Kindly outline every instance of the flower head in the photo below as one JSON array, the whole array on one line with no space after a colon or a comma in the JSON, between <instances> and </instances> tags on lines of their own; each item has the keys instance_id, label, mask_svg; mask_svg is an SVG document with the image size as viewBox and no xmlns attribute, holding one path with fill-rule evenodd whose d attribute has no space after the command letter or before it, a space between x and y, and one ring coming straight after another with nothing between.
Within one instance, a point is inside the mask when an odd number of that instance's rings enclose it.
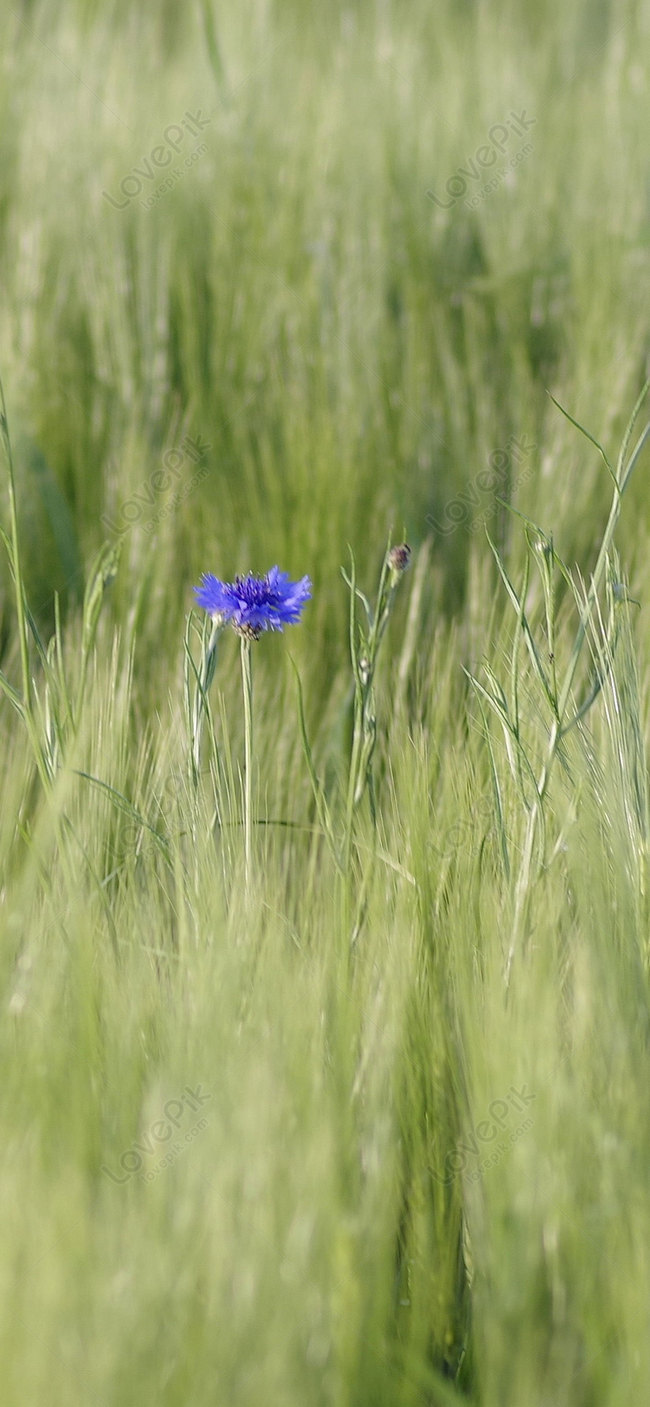
<instances>
[{"instance_id":1,"label":"flower head","mask_svg":"<svg viewBox=\"0 0 650 1407\"><path fill-rule=\"evenodd\" d=\"M210 573L203 574L201 586L194 589L198 605L210 613L213 618L221 624L230 622L239 634L250 639L256 639L267 629L282 630L285 624L297 623L307 600L311 598L311 580L306 576L296 582L291 582L287 574L274 565L266 575L260 578L250 574L236 577L233 583L223 582Z\"/></svg>"},{"instance_id":2,"label":"flower head","mask_svg":"<svg viewBox=\"0 0 650 1407\"><path fill-rule=\"evenodd\" d=\"M407 543L402 543L391 548L388 554L388 565L390 570L396 574L402 574L408 567L411 555L411 549Z\"/></svg>"}]
</instances>

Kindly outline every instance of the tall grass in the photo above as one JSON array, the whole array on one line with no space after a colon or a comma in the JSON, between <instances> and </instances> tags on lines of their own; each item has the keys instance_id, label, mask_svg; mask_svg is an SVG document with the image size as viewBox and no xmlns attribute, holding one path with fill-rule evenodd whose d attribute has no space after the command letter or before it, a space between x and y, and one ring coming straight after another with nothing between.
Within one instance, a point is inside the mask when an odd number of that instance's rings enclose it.
<instances>
[{"instance_id":1,"label":"tall grass","mask_svg":"<svg viewBox=\"0 0 650 1407\"><path fill-rule=\"evenodd\" d=\"M649 1265L647 659L647 445L634 457L648 407L618 461L627 423L647 375L647 100L641 63L650 21L645 3L490 4L196 4L32 0L7 11L0 74L0 371L3 387L0 825L2 1388L3 1403L278 1404L624 1407L649 1395ZM263 572L275 563L315 584L300 628L255 642L254 754L247 765L237 640L190 613L199 573ZM412 564L390 595L384 548L406 536ZM247 866L243 800L256 823ZM508 123L523 112L532 124L519 139ZM467 206L495 169L498 185Z\"/></svg>"}]
</instances>

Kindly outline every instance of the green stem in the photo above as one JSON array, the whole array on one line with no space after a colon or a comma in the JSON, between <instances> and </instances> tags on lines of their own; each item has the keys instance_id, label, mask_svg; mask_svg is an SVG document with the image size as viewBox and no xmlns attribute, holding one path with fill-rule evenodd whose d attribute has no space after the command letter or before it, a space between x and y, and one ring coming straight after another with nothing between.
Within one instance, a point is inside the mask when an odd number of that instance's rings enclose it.
<instances>
[{"instance_id":1,"label":"green stem","mask_svg":"<svg viewBox=\"0 0 650 1407\"><path fill-rule=\"evenodd\" d=\"M253 690L251 640L242 635L241 642L241 656L244 714L245 768L244 789L244 825L245 847L245 871L247 888L250 882L251 871L252 837L252 765L253 743Z\"/></svg>"},{"instance_id":2,"label":"green stem","mask_svg":"<svg viewBox=\"0 0 650 1407\"><path fill-rule=\"evenodd\" d=\"M195 692L192 728L192 773L195 783L199 780L201 763L201 745L204 721L208 707L208 692L216 669L216 646L220 628L219 622L213 622L207 646L204 639L204 648L200 671Z\"/></svg>"},{"instance_id":3,"label":"green stem","mask_svg":"<svg viewBox=\"0 0 650 1407\"><path fill-rule=\"evenodd\" d=\"M10 542L3 530L2 536L9 555L10 567L15 587L18 631L20 651L22 684L22 706L19 710L23 718L34 754L37 767L44 789L48 791L51 781L50 768L38 733L33 711L31 680L29 662L27 614L20 553L14 468L4 390L0 379L0 435L2 439L8 470L8 493L11 537Z\"/></svg>"},{"instance_id":4,"label":"green stem","mask_svg":"<svg viewBox=\"0 0 650 1407\"><path fill-rule=\"evenodd\" d=\"M621 509L621 498L646 442L650 436L650 422L644 430L617 485L608 520L579 625L563 689L559 699L558 710L559 717L556 732L561 728L577 667L578 661L587 631L588 626L598 594Z\"/></svg>"},{"instance_id":5,"label":"green stem","mask_svg":"<svg viewBox=\"0 0 650 1407\"><path fill-rule=\"evenodd\" d=\"M227 96L227 89L224 66L218 38L214 14L210 0L199 0L199 10L204 32L209 62L212 70L220 100L225 103Z\"/></svg>"},{"instance_id":6,"label":"green stem","mask_svg":"<svg viewBox=\"0 0 650 1407\"><path fill-rule=\"evenodd\" d=\"M361 710L359 701L355 697L355 712L353 738L349 772L346 811L343 867L345 874L349 873L355 800L358 782L360 751L361 753Z\"/></svg>"},{"instance_id":7,"label":"green stem","mask_svg":"<svg viewBox=\"0 0 650 1407\"><path fill-rule=\"evenodd\" d=\"M350 621L350 650L355 682L353 739L350 758L345 820L345 834L342 861L344 873L349 873L355 811L361 800L364 790L368 789L373 826L376 820L372 771L372 760L375 743L375 723L373 693L378 654L390 615L399 575L389 564L390 539L382 564L374 613L367 607L370 618L369 634L358 643L356 625L356 575L353 561L351 579L349 583L351 594Z\"/></svg>"},{"instance_id":8,"label":"green stem","mask_svg":"<svg viewBox=\"0 0 650 1407\"><path fill-rule=\"evenodd\" d=\"M23 704L27 715L31 716L31 685L29 667L27 628L24 600L24 592L20 556L14 470L6 406L3 387L0 380L0 425L9 475L9 505L12 557L11 564L15 587L23 692Z\"/></svg>"},{"instance_id":9,"label":"green stem","mask_svg":"<svg viewBox=\"0 0 650 1407\"><path fill-rule=\"evenodd\" d=\"M513 923L504 976L506 991L509 987L514 959L518 948L524 943L531 882L532 865L537 830L553 767L563 735L569 729L564 720L569 705L578 664L606 569L615 531L620 514L622 496L644 447L650 436L650 423L642 433L626 465L619 459L619 468L612 505L589 588L581 614L567 671L550 731L546 756L537 783L537 795L529 813L522 859L516 884ZM625 445L629 443L633 421L648 387L646 382L626 434Z\"/></svg>"}]
</instances>

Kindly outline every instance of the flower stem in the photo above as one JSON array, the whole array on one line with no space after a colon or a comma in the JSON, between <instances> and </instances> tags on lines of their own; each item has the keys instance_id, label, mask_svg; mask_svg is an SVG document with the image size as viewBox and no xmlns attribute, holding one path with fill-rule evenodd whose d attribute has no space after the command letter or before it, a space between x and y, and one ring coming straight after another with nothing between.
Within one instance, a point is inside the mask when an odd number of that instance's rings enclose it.
<instances>
[{"instance_id":1,"label":"flower stem","mask_svg":"<svg viewBox=\"0 0 650 1407\"><path fill-rule=\"evenodd\" d=\"M246 886L250 884L251 870L252 836L252 764L253 742L253 692L251 640L242 636L241 641L241 656L244 714L245 768L244 789L244 821Z\"/></svg>"}]
</instances>

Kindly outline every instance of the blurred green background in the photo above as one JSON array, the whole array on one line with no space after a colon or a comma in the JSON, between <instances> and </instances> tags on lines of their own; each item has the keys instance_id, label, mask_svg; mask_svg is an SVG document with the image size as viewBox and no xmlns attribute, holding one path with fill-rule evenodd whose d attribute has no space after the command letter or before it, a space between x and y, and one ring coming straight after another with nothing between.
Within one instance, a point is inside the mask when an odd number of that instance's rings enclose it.
<instances>
[{"instance_id":1,"label":"blurred green background","mask_svg":"<svg viewBox=\"0 0 650 1407\"><path fill-rule=\"evenodd\" d=\"M466 526L447 536L445 508L514 436L535 447L525 469L497 488L559 530L569 560L593 548L607 488L594 457L551 406L548 388L604 442L615 445L642 378L647 351L648 238L647 95L642 56L649 30L644 4L339 4L111 5L67 2L10 6L5 14L0 148L2 283L0 358L15 439L22 435L20 507L34 546L29 563L31 595L47 613L55 588L71 592L110 523L125 524L121 509L189 434L208 444L209 474L146 536L140 525L163 507L164 490L127 535L116 610L137 609L142 634L165 669L198 571L264 570L275 561L316 578L309 674L320 691L346 605L335 576L351 543L363 568L373 563L391 525L417 545L430 533L435 541L436 608L457 609L463 600L473 539ZM645 484L638 482L628 521L633 552L646 511ZM531 125L522 137L507 125L522 111ZM496 175L497 188L467 206Z\"/></svg>"}]
</instances>

